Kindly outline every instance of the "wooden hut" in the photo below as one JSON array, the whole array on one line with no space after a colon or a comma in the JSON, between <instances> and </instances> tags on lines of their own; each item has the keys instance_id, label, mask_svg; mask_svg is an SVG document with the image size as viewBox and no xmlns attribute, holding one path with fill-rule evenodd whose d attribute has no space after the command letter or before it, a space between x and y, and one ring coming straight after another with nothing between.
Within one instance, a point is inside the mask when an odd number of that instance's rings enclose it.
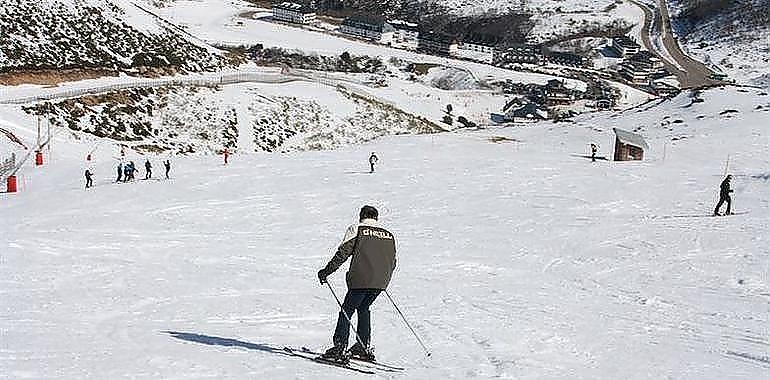
<instances>
[{"instance_id":1,"label":"wooden hut","mask_svg":"<svg viewBox=\"0 0 770 380\"><path fill-rule=\"evenodd\" d=\"M614 161L621 161L642 160L644 155L644 150L649 149L648 145L642 136L634 133L616 128L612 128L616 136L614 152Z\"/></svg>"}]
</instances>

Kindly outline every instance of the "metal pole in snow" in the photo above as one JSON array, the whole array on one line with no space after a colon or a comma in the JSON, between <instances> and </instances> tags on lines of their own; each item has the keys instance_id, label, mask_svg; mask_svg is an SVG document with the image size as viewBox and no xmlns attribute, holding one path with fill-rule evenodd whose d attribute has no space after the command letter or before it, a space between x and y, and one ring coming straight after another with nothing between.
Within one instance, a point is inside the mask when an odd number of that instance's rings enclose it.
<instances>
[{"instance_id":1,"label":"metal pole in snow","mask_svg":"<svg viewBox=\"0 0 770 380\"><path fill-rule=\"evenodd\" d=\"M432 354L423 342L422 340L410 324L393 299L387 290L385 290L385 293L392 304L405 323L417 340L422 347L426 354L429 358Z\"/></svg>"}]
</instances>

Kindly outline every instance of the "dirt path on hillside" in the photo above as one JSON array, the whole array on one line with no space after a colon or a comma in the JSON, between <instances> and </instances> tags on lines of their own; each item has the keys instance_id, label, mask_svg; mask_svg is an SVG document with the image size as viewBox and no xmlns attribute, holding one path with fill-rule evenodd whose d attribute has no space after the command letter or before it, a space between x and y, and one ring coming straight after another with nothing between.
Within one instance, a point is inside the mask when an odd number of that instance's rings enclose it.
<instances>
[{"instance_id":1,"label":"dirt path on hillside","mask_svg":"<svg viewBox=\"0 0 770 380\"><path fill-rule=\"evenodd\" d=\"M39 85L54 86L64 82L70 82L90 79L94 79L108 76L113 77L118 76L118 72L111 69L68 69L64 70L46 70L24 71L4 73L0 74L0 85L9 86L14 86L26 84Z\"/></svg>"}]
</instances>

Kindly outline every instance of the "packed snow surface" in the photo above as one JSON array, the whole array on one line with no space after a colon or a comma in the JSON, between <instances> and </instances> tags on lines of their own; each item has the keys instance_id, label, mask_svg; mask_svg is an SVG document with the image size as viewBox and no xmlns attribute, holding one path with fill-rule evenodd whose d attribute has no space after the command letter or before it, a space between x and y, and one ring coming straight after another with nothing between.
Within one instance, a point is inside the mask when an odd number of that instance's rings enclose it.
<instances>
[{"instance_id":1,"label":"packed snow surface","mask_svg":"<svg viewBox=\"0 0 770 380\"><path fill-rule=\"evenodd\" d=\"M715 89L699 95L685 93L670 101L658 101L614 117L609 114L582 118L577 124L551 124L435 135L386 137L368 144L331 151L238 155L225 167L218 156L172 157L172 179L115 184L113 152L107 142L95 155L96 188L83 190L84 158L93 145L59 137L45 167L23 167L20 194L0 194L0 373L3 378L153 379L174 378L347 379L354 373L275 353L283 346L327 347L336 316L336 305L328 290L317 282L316 271L326 263L362 204L378 206L382 221L397 237L399 265L389 290L434 354L427 359L384 296L373 307L373 342L382 361L408 367L402 375L383 373L370 378L441 379L497 378L522 379L763 379L770 374L769 208L770 194L770 98L757 90ZM591 162L584 157L589 142L599 142L601 155L611 155L613 126L639 131L651 146L643 162ZM710 218L728 154L734 179L734 211L748 214ZM374 150L381 158L376 174L367 174L366 158ZM343 269L329 279L338 293L344 292ZM151 156L157 177L164 157ZM18 133L28 139L32 128L19 126ZM129 155L142 168L144 157Z\"/></svg>"}]
</instances>

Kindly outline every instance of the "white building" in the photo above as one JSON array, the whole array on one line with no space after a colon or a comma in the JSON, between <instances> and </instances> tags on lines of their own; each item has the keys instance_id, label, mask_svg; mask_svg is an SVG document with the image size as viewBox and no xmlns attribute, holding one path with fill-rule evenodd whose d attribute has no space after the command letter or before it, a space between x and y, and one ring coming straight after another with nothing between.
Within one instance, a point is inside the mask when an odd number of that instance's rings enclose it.
<instances>
[{"instance_id":1,"label":"white building","mask_svg":"<svg viewBox=\"0 0 770 380\"><path fill-rule=\"evenodd\" d=\"M612 39L612 48L623 58L627 58L633 56L641 51L641 46L630 38L626 36L620 36Z\"/></svg>"},{"instance_id":2,"label":"white building","mask_svg":"<svg viewBox=\"0 0 770 380\"><path fill-rule=\"evenodd\" d=\"M489 36L468 36L458 45L457 56L459 57L490 64L492 63L497 53L497 45L499 40L497 38Z\"/></svg>"},{"instance_id":3,"label":"white building","mask_svg":"<svg viewBox=\"0 0 770 380\"><path fill-rule=\"evenodd\" d=\"M387 22L394 28L394 35L392 43L392 46L410 50L417 50L419 43L419 25L400 20L392 20Z\"/></svg>"},{"instance_id":4,"label":"white building","mask_svg":"<svg viewBox=\"0 0 770 380\"><path fill-rule=\"evenodd\" d=\"M394 41L395 30L392 26L383 20L360 16L353 16L345 19L342 23L339 30L342 33L360 38L369 40L383 44L390 44Z\"/></svg>"},{"instance_id":5,"label":"white building","mask_svg":"<svg viewBox=\"0 0 770 380\"><path fill-rule=\"evenodd\" d=\"M313 24L316 20L316 12L309 7L301 4L290 2L285 2L273 5L272 10L273 18L280 21L301 24Z\"/></svg>"}]
</instances>

